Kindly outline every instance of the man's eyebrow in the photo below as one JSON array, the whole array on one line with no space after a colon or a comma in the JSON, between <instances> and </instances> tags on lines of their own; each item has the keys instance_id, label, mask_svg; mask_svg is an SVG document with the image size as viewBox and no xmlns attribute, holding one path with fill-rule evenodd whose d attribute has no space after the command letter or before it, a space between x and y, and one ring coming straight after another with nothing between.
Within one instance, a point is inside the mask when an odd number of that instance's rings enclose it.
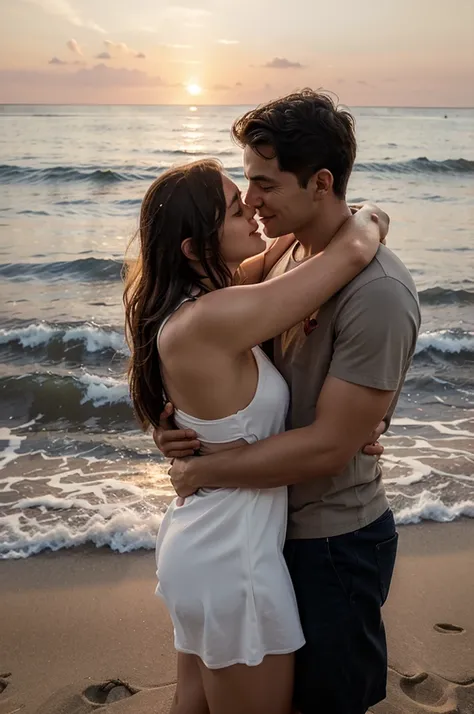
<instances>
[{"instance_id":1,"label":"man's eyebrow","mask_svg":"<svg viewBox=\"0 0 474 714\"><path fill-rule=\"evenodd\" d=\"M231 202L230 203L227 207L229 209L232 207L235 202L239 200L241 195L241 191L237 190L234 195Z\"/></svg>"},{"instance_id":2,"label":"man's eyebrow","mask_svg":"<svg viewBox=\"0 0 474 714\"><path fill-rule=\"evenodd\" d=\"M248 177L248 180L254 182L261 182L274 183L273 179L267 176L263 175L254 175L256 176L252 176Z\"/></svg>"}]
</instances>

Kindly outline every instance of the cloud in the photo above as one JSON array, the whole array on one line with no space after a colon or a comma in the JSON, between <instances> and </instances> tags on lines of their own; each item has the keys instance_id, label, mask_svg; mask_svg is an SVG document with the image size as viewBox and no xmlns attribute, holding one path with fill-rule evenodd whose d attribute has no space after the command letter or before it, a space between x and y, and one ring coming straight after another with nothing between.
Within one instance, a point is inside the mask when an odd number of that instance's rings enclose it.
<instances>
[{"instance_id":1,"label":"cloud","mask_svg":"<svg viewBox=\"0 0 474 714\"><path fill-rule=\"evenodd\" d=\"M78 60L70 62L62 60L55 56L50 60L49 60L48 64L53 65L59 66L66 65L84 65L85 63Z\"/></svg>"},{"instance_id":2,"label":"cloud","mask_svg":"<svg viewBox=\"0 0 474 714\"><path fill-rule=\"evenodd\" d=\"M64 19L75 26L88 28L101 33L106 33L106 31L96 23L90 20L84 20L76 11L69 1L70 0L23 0L23 1L40 8L46 13L62 17Z\"/></svg>"},{"instance_id":3,"label":"cloud","mask_svg":"<svg viewBox=\"0 0 474 714\"><path fill-rule=\"evenodd\" d=\"M160 103L166 99L167 82L159 76L154 76L138 69L132 70L122 68L116 69L99 64L91 68L48 66L43 69L32 70L22 69L12 70L0 69L0 103L37 103L107 104L116 103L133 104L137 103L144 104Z\"/></svg>"},{"instance_id":4,"label":"cloud","mask_svg":"<svg viewBox=\"0 0 474 714\"><path fill-rule=\"evenodd\" d=\"M49 70L0 70L0 83L38 87L38 86L70 89L82 87L103 89L114 88L127 88L162 87L167 86L166 82L159 76L151 76L144 72L136 69L118 68L112 68L102 63L90 68L83 68L72 71L56 72Z\"/></svg>"},{"instance_id":5,"label":"cloud","mask_svg":"<svg viewBox=\"0 0 474 714\"><path fill-rule=\"evenodd\" d=\"M71 39L67 41L66 46L74 53L80 56L84 56L81 48L78 42L74 39Z\"/></svg>"},{"instance_id":6,"label":"cloud","mask_svg":"<svg viewBox=\"0 0 474 714\"><path fill-rule=\"evenodd\" d=\"M359 80L358 79L357 84L367 86L369 86L368 82L364 80Z\"/></svg>"},{"instance_id":7,"label":"cloud","mask_svg":"<svg viewBox=\"0 0 474 714\"><path fill-rule=\"evenodd\" d=\"M231 87L227 85L221 84L214 84L212 88L213 91L227 91L231 89Z\"/></svg>"},{"instance_id":8,"label":"cloud","mask_svg":"<svg viewBox=\"0 0 474 714\"><path fill-rule=\"evenodd\" d=\"M104 40L104 44L109 50L118 52L126 54L131 54L131 50L125 43L121 42L114 42L110 40Z\"/></svg>"},{"instance_id":9,"label":"cloud","mask_svg":"<svg viewBox=\"0 0 474 714\"><path fill-rule=\"evenodd\" d=\"M109 60L113 59L112 58L112 55L108 52L101 52L95 56L96 59Z\"/></svg>"},{"instance_id":10,"label":"cloud","mask_svg":"<svg viewBox=\"0 0 474 714\"><path fill-rule=\"evenodd\" d=\"M233 45L240 44L240 41L238 40L234 40L220 39L216 41L218 44L227 45Z\"/></svg>"},{"instance_id":11,"label":"cloud","mask_svg":"<svg viewBox=\"0 0 474 714\"><path fill-rule=\"evenodd\" d=\"M302 64L298 62L293 62L285 58L281 58L275 57L274 59L262 66L266 68L281 69L288 69L293 68L297 69L304 68Z\"/></svg>"},{"instance_id":12,"label":"cloud","mask_svg":"<svg viewBox=\"0 0 474 714\"><path fill-rule=\"evenodd\" d=\"M168 44L167 47L174 49L192 49L193 46L192 45L184 44Z\"/></svg>"},{"instance_id":13,"label":"cloud","mask_svg":"<svg viewBox=\"0 0 474 714\"><path fill-rule=\"evenodd\" d=\"M105 40L104 44L110 52L106 53L111 55L115 53L118 54L123 54L135 57L135 58L144 59L147 57L143 52L139 52L129 47L126 43L122 42L114 42L109 40ZM106 59L110 59L110 57Z\"/></svg>"},{"instance_id":14,"label":"cloud","mask_svg":"<svg viewBox=\"0 0 474 714\"><path fill-rule=\"evenodd\" d=\"M237 87L241 87L243 86L242 82L238 81L240 82L236 82L235 85Z\"/></svg>"},{"instance_id":15,"label":"cloud","mask_svg":"<svg viewBox=\"0 0 474 714\"><path fill-rule=\"evenodd\" d=\"M143 87L164 86L167 84L158 76L150 76L145 72L135 69L117 68L112 68L102 63L91 68L78 70L73 76L73 81L82 86L109 87Z\"/></svg>"}]
</instances>

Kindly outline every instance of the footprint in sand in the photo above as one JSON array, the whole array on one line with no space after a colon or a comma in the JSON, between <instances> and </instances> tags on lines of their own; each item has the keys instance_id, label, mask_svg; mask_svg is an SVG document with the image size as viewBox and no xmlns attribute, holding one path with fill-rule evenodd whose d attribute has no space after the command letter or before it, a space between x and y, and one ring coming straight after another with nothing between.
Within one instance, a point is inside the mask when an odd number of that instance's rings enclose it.
<instances>
[{"instance_id":1,"label":"footprint in sand","mask_svg":"<svg viewBox=\"0 0 474 714\"><path fill-rule=\"evenodd\" d=\"M457 712L457 709L453 689L448 682L436 676L423 672L412 677L401 676L400 681L400 687L403 693L410 699L418 704L428 708L429 711L446 713Z\"/></svg>"},{"instance_id":2,"label":"footprint in sand","mask_svg":"<svg viewBox=\"0 0 474 714\"><path fill-rule=\"evenodd\" d=\"M443 634L461 634L465 632L465 629L459 626L448 623L438 623L434 625L434 630Z\"/></svg>"},{"instance_id":3,"label":"footprint in sand","mask_svg":"<svg viewBox=\"0 0 474 714\"><path fill-rule=\"evenodd\" d=\"M169 711L175 688L174 682L151 687L136 687L121 679L115 678L100 683L92 684L83 689L77 684L72 683L55 692L35 710L35 714L94 714L99 711L104 712L118 712L132 714L139 712L153 712L157 714Z\"/></svg>"},{"instance_id":4,"label":"footprint in sand","mask_svg":"<svg viewBox=\"0 0 474 714\"><path fill-rule=\"evenodd\" d=\"M128 698L139 692L140 690L119 679L114 679L98 685L93 685L87 688L83 693L85 698L93 704L108 704L123 700Z\"/></svg>"},{"instance_id":5,"label":"footprint in sand","mask_svg":"<svg viewBox=\"0 0 474 714\"><path fill-rule=\"evenodd\" d=\"M10 671L9 673L4 673L0 674L0 694L2 694L7 687L9 683L8 679L11 675Z\"/></svg>"}]
</instances>

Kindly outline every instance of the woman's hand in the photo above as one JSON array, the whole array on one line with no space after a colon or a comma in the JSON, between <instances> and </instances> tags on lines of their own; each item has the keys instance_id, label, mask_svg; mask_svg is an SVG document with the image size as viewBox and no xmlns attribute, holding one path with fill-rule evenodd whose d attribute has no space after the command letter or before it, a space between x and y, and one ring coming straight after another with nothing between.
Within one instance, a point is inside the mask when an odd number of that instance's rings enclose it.
<instances>
[{"instance_id":1,"label":"woman's hand","mask_svg":"<svg viewBox=\"0 0 474 714\"><path fill-rule=\"evenodd\" d=\"M384 452L384 447L380 444L378 440L380 436L384 434L387 429L387 425L385 421L382 421L376 429L372 433L369 437L368 441L363 445L362 452L367 455L375 456L377 460L380 459Z\"/></svg>"},{"instance_id":2,"label":"woman's hand","mask_svg":"<svg viewBox=\"0 0 474 714\"><path fill-rule=\"evenodd\" d=\"M350 204L349 207L353 215L362 209L369 209L377 218L380 235L380 242L386 245L386 236L389 230L390 220L389 215L374 203L361 203L359 204Z\"/></svg>"},{"instance_id":3,"label":"woman's hand","mask_svg":"<svg viewBox=\"0 0 474 714\"><path fill-rule=\"evenodd\" d=\"M328 253L344 251L346 259L359 266L362 271L373 259L379 248L380 243L384 241L388 232L389 218L387 214L374 204L365 204L350 217L343 225L324 252Z\"/></svg>"}]
</instances>

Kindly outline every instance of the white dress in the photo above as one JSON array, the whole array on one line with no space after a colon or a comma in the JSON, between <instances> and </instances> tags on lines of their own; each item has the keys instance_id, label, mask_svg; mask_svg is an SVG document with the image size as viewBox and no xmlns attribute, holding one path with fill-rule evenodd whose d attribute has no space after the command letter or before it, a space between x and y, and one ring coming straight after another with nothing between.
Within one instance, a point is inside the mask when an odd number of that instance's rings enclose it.
<instances>
[{"instance_id":1,"label":"white dress","mask_svg":"<svg viewBox=\"0 0 474 714\"><path fill-rule=\"evenodd\" d=\"M164 599L170 613L174 628L175 646L178 651L198 655L208 668L222 668L238 663L254 666L260 664L266 655L295 652L305 644L294 592L282 551L285 539L287 518L287 487L273 489L201 489L178 508L174 500L169 507L158 532L156 552L158 584L156 592ZM258 369L258 385L253 399L246 408L228 417L212 421L199 420L176 409L175 420L179 428L193 428L203 443L228 443L242 438L251 443L283 431L289 402L288 388L283 378L259 347L253 349Z\"/></svg>"}]
</instances>

